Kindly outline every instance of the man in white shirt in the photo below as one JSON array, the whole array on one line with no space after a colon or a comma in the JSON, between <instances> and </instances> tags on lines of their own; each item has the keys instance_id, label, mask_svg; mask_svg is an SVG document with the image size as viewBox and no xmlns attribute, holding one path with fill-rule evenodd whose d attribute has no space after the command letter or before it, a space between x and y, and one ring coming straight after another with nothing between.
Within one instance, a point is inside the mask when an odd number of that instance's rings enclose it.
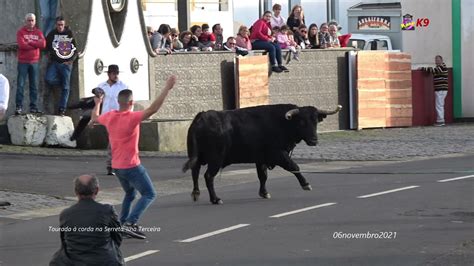
<instances>
[{"instance_id":1,"label":"man in white shirt","mask_svg":"<svg viewBox=\"0 0 474 266\"><path fill-rule=\"evenodd\" d=\"M5 114L8 107L9 95L10 88L8 79L2 74L0 74L0 120L2 120Z\"/></svg>"},{"instance_id":2,"label":"man in white shirt","mask_svg":"<svg viewBox=\"0 0 474 266\"><path fill-rule=\"evenodd\" d=\"M102 89L105 93L103 100L101 114L104 114L110 111L119 109L118 100L118 96L119 92L129 87L118 78L119 73L119 69L118 65L113 64L108 66L108 70L107 72L108 76L108 80L98 85L98 87ZM110 142L108 146L107 169L107 175L114 175L111 164L112 159Z\"/></svg>"}]
</instances>

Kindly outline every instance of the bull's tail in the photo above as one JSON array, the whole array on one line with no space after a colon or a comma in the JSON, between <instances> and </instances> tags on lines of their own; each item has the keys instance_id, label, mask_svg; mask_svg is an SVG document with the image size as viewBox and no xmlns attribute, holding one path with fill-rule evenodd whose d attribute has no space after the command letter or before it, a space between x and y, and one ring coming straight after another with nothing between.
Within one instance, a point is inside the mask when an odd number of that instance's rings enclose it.
<instances>
[{"instance_id":1,"label":"bull's tail","mask_svg":"<svg viewBox=\"0 0 474 266\"><path fill-rule=\"evenodd\" d=\"M187 162L183 165L182 171L185 172L190 169L194 167L198 162L198 153L199 155L198 147L198 143L197 141L195 132L193 130L193 126L192 124L190 128L188 131L187 142L188 158L189 158Z\"/></svg>"},{"instance_id":2,"label":"bull's tail","mask_svg":"<svg viewBox=\"0 0 474 266\"><path fill-rule=\"evenodd\" d=\"M198 159L197 157L193 157L189 159L183 166L182 171L185 172L190 169L194 167L197 163Z\"/></svg>"}]
</instances>

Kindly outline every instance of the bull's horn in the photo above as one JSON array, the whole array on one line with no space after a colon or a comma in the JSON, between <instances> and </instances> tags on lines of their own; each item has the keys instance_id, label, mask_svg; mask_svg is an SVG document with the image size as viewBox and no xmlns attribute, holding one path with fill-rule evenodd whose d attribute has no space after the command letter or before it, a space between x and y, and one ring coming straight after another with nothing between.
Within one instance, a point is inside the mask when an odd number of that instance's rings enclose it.
<instances>
[{"instance_id":1,"label":"bull's horn","mask_svg":"<svg viewBox=\"0 0 474 266\"><path fill-rule=\"evenodd\" d=\"M291 120L293 115L297 115L299 113L299 109L292 109L288 111L285 115L285 117L287 120Z\"/></svg>"},{"instance_id":2,"label":"bull's horn","mask_svg":"<svg viewBox=\"0 0 474 266\"><path fill-rule=\"evenodd\" d=\"M318 113L327 115L331 115L335 114L341 110L342 108L341 104L340 106L339 104L336 109L334 111L318 110Z\"/></svg>"}]
</instances>

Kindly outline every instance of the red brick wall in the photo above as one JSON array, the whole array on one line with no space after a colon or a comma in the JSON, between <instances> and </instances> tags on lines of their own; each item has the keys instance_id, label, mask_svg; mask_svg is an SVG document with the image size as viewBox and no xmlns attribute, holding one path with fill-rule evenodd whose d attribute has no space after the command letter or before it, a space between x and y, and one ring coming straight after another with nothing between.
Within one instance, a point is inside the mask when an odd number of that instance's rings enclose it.
<instances>
[{"instance_id":1,"label":"red brick wall","mask_svg":"<svg viewBox=\"0 0 474 266\"><path fill-rule=\"evenodd\" d=\"M358 121L358 129L367 128L412 126L412 92L411 69L411 56L405 53L364 51L359 51L357 57L357 63Z\"/></svg>"}]
</instances>

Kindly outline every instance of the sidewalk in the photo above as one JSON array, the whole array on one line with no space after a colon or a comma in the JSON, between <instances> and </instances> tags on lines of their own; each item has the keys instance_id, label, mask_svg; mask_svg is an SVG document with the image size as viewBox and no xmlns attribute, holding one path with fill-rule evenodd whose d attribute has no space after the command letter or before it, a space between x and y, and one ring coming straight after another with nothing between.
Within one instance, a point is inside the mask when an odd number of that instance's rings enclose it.
<instances>
[{"instance_id":1,"label":"sidewalk","mask_svg":"<svg viewBox=\"0 0 474 266\"><path fill-rule=\"evenodd\" d=\"M444 127L420 127L404 128L370 129L358 131L354 130L323 133L319 133L319 144L315 147L310 147L301 142L294 150L292 157L300 159L350 161L407 160L414 157L429 157L446 155L456 153L460 154L469 153L474 153L474 123L451 124ZM59 148L27 147L8 145L0 145L0 154L23 154L53 156L106 156L106 150L86 150ZM169 153L144 151L139 154L144 157L186 157L186 152Z\"/></svg>"}]
</instances>

